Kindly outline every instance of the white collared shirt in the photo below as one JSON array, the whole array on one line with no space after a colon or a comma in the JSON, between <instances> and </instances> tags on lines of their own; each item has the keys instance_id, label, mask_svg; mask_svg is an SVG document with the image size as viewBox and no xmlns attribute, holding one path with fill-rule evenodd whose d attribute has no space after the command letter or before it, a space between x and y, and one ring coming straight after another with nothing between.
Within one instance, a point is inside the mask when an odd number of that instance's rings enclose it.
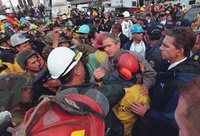
<instances>
[{"instance_id":1,"label":"white collared shirt","mask_svg":"<svg viewBox=\"0 0 200 136\"><path fill-rule=\"evenodd\" d=\"M187 57L185 57L185 58L172 64L168 67L168 71L169 70L176 66L187 59Z\"/></svg>"}]
</instances>

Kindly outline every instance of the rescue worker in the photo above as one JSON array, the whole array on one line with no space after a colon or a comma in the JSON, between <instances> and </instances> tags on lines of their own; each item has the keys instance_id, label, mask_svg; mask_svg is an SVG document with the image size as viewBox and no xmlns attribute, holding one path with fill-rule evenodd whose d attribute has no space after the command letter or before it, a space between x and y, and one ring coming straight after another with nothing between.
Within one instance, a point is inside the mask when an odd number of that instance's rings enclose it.
<instances>
[{"instance_id":1,"label":"rescue worker","mask_svg":"<svg viewBox=\"0 0 200 136\"><path fill-rule=\"evenodd\" d=\"M16 57L16 60L19 65L25 72L26 69L26 72L21 75L26 78L30 78L32 81L33 82L35 77L41 69L40 62L39 62L37 54L30 50L24 50L20 52L19 52Z\"/></svg>"},{"instance_id":2,"label":"rescue worker","mask_svg":"<svg viewBox=\"0 0 200 136\"><path fill-rule=\"evenodd\" d=\"M0 76L0 90L1 88L0 95L0 107L4 108L4 110L8 110L11 114L12 116L11 120L15 127L21 124L24 119L25 113L25 111L23 107L23 104L29 103L31 100L31 96L30 91L31 91L30 87L31 83L31 79L27 78L25 78L22 76L16 73L9 73L1 75Z\"/></svg>"},{"instance_id":3,"label":"rescue worker","mask_svg":"<svg viewBox=\"0 0 200 136\"><path fill-rule=\"evenodd\" d=\"M0 18L0 31L4 30L4 24L7 23L7 17L3 15L1 15Z\"/></svg>"},{"instance_id":4,"label":"rescue worker","mask_svg":"<svg viewBox=\"0 0 200 136\"><path fill-rule=\"evenodd\" d=\"M103 35L107 33L108 32L103 32L99 34L98 35L95 42L94 41L94 45L97 49L98 50L94 53L89 54L88 58L89 57L88 63L86 65L89 73L89 77L90 79L92 75L93 77L93 71L99 67L100 65L108 56L104 50L102 40Z\"/></svg>"},{"instance_id":5,"label":"rescue worker","mask_svg":"<svg viewBox=\"0 0 200 136\"><path fill-rule=\"evenodd\" d=\"M136 85L136 79L137 81L136 74L139 73L143 73L144 71L144 67L139 67L143 65L140 63L138 63L137 59L132 55L129 53L122 51L121 51L117 53L117 54L113 59L114 66L117 72L117 74L112 73L115 77L117 79L122 83L125 90L125 95L123 99L116 105L112 108L115 114L123 124L124 126L124 136L128 136L131 135L131 132L135 122L137 121L137 115L132 112L129 106L132 101L136 101L139 103L144 103L148 105L150 104L150 100L149 96L146 96L141 93L139 85Z\"/></svg>"},{"instance_id":6,"label":"rescue worker","mask_svg":"<svg viewBox=\"0 0 200 136\"><path fill-rule=\"evenodd\" d=\"M15 24L19 25L20 21L16 18L14 17L13 12L11 9L7 9L6 11L7 15L7 22L11 24Z\"/></svg>"},{"instance_id":7,"label":"rescue worker","mask_svg":"<svg viewBox=\"0 0 200 136\"><path fill-rule=\"evenodd\" d=\"M40 54L41 57L42 55L42 51L45 46L46 45L42 42L45 36L45 33L40 31L39 29L31 29L29 32L29 33L34 35L35 36L35 40L32 46L33 47L33 51L34 50Z\"/></svg>"},{"instance_id":8,"label":"rescue worker","mask_svg":"<svg viewBox=\"0 0 200 136\"><path fill-rule=\"evenodd\" d=\"M47 62L49 71L53 79L58 79L60 80L62 84L58 91L60 92L61 91L70 88L77 88L79 94L85 94L90 88L96 89L103 93L107 98L109 102L109 104L111 108L118 103L118 101L122 99L124 95L124 90L122 86L119 81L115 80L113 76L111 75L105 75L102 79L104 86L100 87L96 84L83 84L84 82L84 78L85 74L83 65L81 61L80 60L82 56L82 53L77 50L75 46L71 49L63 47L58 47L53 50L49 55ZM106 121L107 128L111 128L108 130L106 130L109 135L123 135L123 126L120 122L112 112L111 109L110 111L106 117ZM116 133L112 134L114 133L108 133L112 131ZM53 61L55 60L61 60L59 61ZM67 57L67 62L66 60Z\"/></svg>"},{"instance_id":9,"label":"rescue worker","mask_svg":"<svg viewBox=\"0 0 200 136\"><path fill-rule=\"evenodd\" d=\"M146 29L146 24L147 20L146 15L142 14L143 13L138 13L136 17L137 21L137 23L141 25L142 26L145 31ZM153 21L152 20L152 22L153 22Z\"/></svg>"},{"instance_id":10,"label":"rescue worker","mask_svg":"<svg viewBox=\"0 0 200 136\"><path fill-rule=\"evenodd\" d=\"M40 102L38 101L40 97L40 96L45 95L56 95L58 89L61 84L60 80L58 79L53 79L49 77L51 76L47 67L46 67L42 69L36 76L33 83L32 94L32 106L38 106L36 105Z\"/></svg>"},{"instance_id":11,"label":"rescue worker","mask_svg":"<svg viewBox=\"0 0 200 136\"><path fill-rule=\"evenodd\" d=\"M139 53L145 58L146 52L146 46L144 41L143 40L144 36L143 35L144 31L141 25L137 24L135 24L131 27L131 31L133 39L133 40L130 41L123 46L123 49L133 51L135 51Z\"/></svg>"},{"instance_id":12,"label":"rescue worker","mask_svg":"<svg viewBox=\"0 0 200 136\"><path fill-rule=\"evenodd\" d=\"M122 27L122 31L124 35L126 35L129 39L130 41L132 39L132 35L130 31L132 26L133 25L131 20L130 19L130 15L128 11L126 11L122 14L124 15L124 19L121 25Z\"/></svg>"},{"instance_id":13,"label":"rescue worker","mask_svg":"<svg viewBox=\"0 0 200 136\"><path fill-rule=\"evenodd\" d=\"M39 27L37 28L40 29L44 26L45 22L46 21L42 18L38 19L35 20L35 25Z\"/></svg>"},{"instance_id":14,"label":"rescue worker","mask_svg":"<svg viewBox=\"0 0 200 136\"><path fill-rule=\"evenodd\" d=\"M1 32L0 33L0 46L1 44L0 49L0 59L4 62L8 62L12 64L14 63L14 59L17 53L17 51L12 48L11 45L10 40L10 36L8 34Z\"/></svg>"},{"instance_id":15,"label":"rescue worker","mask_svg":"<svg viewBox=\"0 0 200 136\"><path fill-rule=\"evenodd\" d=\"M148 40L150 44L151 48L148 52L147 57L146 55L146 59L151 66L157 73L160 72L165 72L167 69L169 65L169 62L168 64L167 60L162 59L161 52L161 50L159 49L162 45L163 39L161 39L162 36L161 31L162 31L157 25L154 25L150 26L147 30Z\"/></svg>"},{"instance_id":16,"label":"rescue worker","mask_svg":"<svg viewBox=\"0 0 200 136\"><path fill-rule=\"evenodd\" d=\"M30 29L30 25L28 21L24 21L19 24L19 28L18 29L22 31L29 31Z\"/></svg>"}]
</instances>

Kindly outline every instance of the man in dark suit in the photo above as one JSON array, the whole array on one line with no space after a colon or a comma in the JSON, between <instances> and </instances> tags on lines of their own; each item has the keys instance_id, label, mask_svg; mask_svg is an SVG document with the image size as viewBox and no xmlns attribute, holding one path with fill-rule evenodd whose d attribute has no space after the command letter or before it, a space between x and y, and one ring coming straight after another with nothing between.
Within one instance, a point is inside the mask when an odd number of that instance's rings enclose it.
<instances>
[{"instance_id":1,"label":"man in dark suit","mask_svg":"<svg viewBox=\"0 0 200 136\"><path fill-rule=\"evenodd\" d=\"M122 32L122 29L121 24L113 24L112 27L112 33L115 33L119 36L121 44L121 47L130 40L129 39L129 38L125 36Z\"/></svg>"}]
</instances>

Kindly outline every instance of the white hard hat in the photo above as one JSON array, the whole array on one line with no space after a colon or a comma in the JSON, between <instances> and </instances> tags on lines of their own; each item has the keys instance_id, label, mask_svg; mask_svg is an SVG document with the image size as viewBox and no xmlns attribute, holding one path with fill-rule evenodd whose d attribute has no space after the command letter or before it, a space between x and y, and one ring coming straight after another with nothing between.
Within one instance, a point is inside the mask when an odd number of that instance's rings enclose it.
<instances>
[{"instance_id":1,"label":"white hard hat","mask_svg":"<svg viewBox=\"0 0 200 136\"><path fill-rule=\"evenodd\" d=\"M24 17L28 20L30 20L32 19L28 16Z\"/></svg>"},{"instance_id":2,"label":"white hard hat","mask_svg":"<svg viewBox=\"0 0 200 136\"><path fill-rule=\"evenodd\" d=\"M26 39L23 35L19 34L15 34L11 36L10 40L13 47L17 46L18 45L26 42L30 40L28 39Z\"/></svg>"},{"instance_id":3,"label":"white hard hat","mask_svg":"<svg viewBox=\"0 0 200 136\"><path fill-rule=\"evenodd\" d=\"M128 11L126 11L123 13L124 17L130 17L130 15Z\"/></svg>"},{"instance_id":4,"label":"white hard hat","mask_svg":"<svg viewBox=\"0 0 200 136\"><path fill-rule=\"evenodd\" d=\"M13 13L12 9L8 9L7 8L6 13Z\"/></svg>"},{"instance_id":5,"label":"white hard hat","mask_svg":"<svg viewBox=\"0 0 200 136\"><path fill-rule=\"evenodd\" d=\"M67 19L67 17L68 16L64 15L62 17L63 20Z\"/></svg>"},{"instance_id":6,"label":"white hard hat","mask_svg":"<svg viewBox=\"0 0 200 136\"><path fill-rule=\"evenodd\" d=\"M70 50L70 48L62 47L58 47L51 51L51 52L48 57L47 61L48 69L50 73L52 78L55 79L62 77L68 73L78 62L80 59L82 55L83 54L76 49L78 48L72 48L76 46L72 46Z\"/></svg>"},{"instance_id":7,"label":"white hard hat","mask_svg":"<svg viewBox=\"0 0 200 136\"><path fill-rule=\"evenodd\" d=\"M7 17L3 15L0 15L0 20L4 20L8 18Z\"/></svg>"}]
</instances>

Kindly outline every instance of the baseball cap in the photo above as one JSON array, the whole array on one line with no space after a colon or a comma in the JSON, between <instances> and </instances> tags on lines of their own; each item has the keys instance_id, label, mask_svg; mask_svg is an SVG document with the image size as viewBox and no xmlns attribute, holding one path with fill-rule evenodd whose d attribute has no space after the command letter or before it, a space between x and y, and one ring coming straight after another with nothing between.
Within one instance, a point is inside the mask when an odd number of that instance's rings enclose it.
<instances>
[{"instance_id":1,"label":"baseball cap","mask_svg":"<svg viewBox=\"0 0 200 136\"><path fill-rule=\"evenodd\" d=\"M162 30L156 25L152 25L147 29L147 33L149 37L154 37L161 36L161 32Z\"/></svg>"},{"instance_id":2,"label":"baseball cap","mask_svg":"<svg viewBox=\"0 0 200 136\"><path fill-rule=\"evenodd\" d=\"M117 14L116 17L117 19L121 19L125 16L122 14Z\"/></svg>"},{"instance_id":3,"label":"baseball cap","mask_svg":"<svg viewBox=\"0 0 200 136\"><path fill-rule=\"evenodd\" d=\"M100 21L100 20L99 16L95 16L94 19L95 23L99 23Z\"/></svg>"},{"instance_id":4,"label":"baseball cap","mask_svg":"<svg viewBox=\"0 0 200 136\"><path fill-rule=\"evenodd\" d=\"M149 13L148 13L145 15L150 17L153 16Z\"/></svg>"},{"instance_id":5,"label":"baseball cap","mask_svg":"<svg viewBox=\"0 0 200 136\"><path fill-rule=\"evenodd\" d=\"M165 16L166 15L165 12L160 12L160 16Z\"/></svg>"},{"instance_id":6,"label":"baseball cap","mask_svg":"<svg viewBox=\"0 0 200 136\"><path fill-rule=\"evenodd\" d=\"M189 20L185 19L181 19L177 21L175 25L177 27L186 27L191 26L191 24Z\"/></svg>"},{"instance_id":7,"label":"baseball cap","mask_svg":"<svg viewBox=\"0 0 200 136\"><path fill-rule=\"evenodd\" d=\"M138 13L137 17L135 18L137 19L145 21L147 20L146 17L147 16L142 13Z\"/></svg>"},{"instance_id":8,"label":"baseball cap","mask_svg":"<svg viewBox=\"0 0 200 136\"><path fill-rule=\"evenodd\" d=\"M165 24L165 27L170 28L174 27L175 23L173 20L167 20Z\"/></svg>"}]
</instances>

